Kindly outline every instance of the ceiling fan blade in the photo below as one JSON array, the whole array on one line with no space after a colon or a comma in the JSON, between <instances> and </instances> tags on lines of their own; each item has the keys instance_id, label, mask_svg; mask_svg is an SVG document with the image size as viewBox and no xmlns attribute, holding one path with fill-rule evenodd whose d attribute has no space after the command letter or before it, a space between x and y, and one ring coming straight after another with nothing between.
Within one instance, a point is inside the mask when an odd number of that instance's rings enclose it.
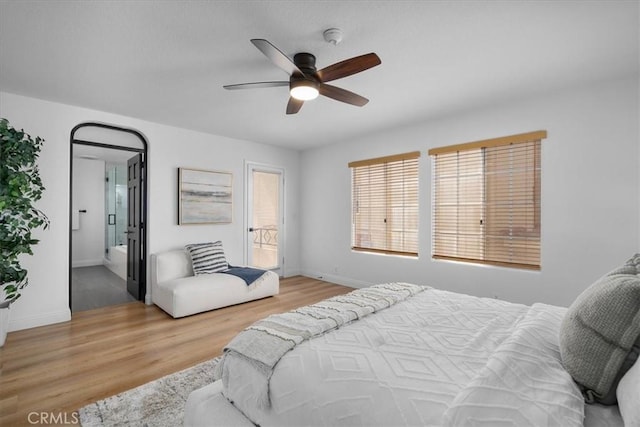
<instances>
[{"instance_id":1,"label":"ceiling fan blade","mask_svg":"<svg viewBox=\"0 0 640 427\"><path fill-rule=\"evenodd\" d=\"M245 83L228 85L224 85L223 88L230 90L243 89L264 88L286 86L290 85L288 81L274 81L270 82L265 82Z\"/></svg>"},{"instance_id":2,"label":"ceiling fan blade","mask_svg":"<svg viewBox=\"0 0 640 427\"><path fill-rule=\"evenodd\" d=\"M296 99L292 97L290 97L287 105L286 114L296 114L301 108L304 103L304 101Z\"/></svg>"},{"instance_id":3,"label":"ceiling fan blade","mask_svg":"<svg viewBox=\"0 0 640 427\"><path fill-rule=\"evenodd\" d=\"M326 67L318 71L318 77L323 82L331 81L352 75L361 72L378 65L381 64L380 58L374 53L367 54L351 58Z\"/></svg>"},{"instance_id":4,"label":"ceiling fan blade","mask_svg":"<svg viewBox=\"0 0 640 427\"><path fill-rule=\"evenodd\" d=\"M277 66L286 72L290 75L297 73L303 75L302 71L298 68L290 58L268 41L263 39L251 39L251 42L268 58Z\"/></svg>"},{"instance_id":5,"label":"ceiling fan blade","mask_svg":"<svg viewBox=\"0 0 640 427\"><path fill-rule=\"evenodd\" d=\"M367 104L369 101L368 99L347 90L327 84L321 83L319 89L319 93L330 98L353 105L361 107Z\"/></svg>"}]
</instances>

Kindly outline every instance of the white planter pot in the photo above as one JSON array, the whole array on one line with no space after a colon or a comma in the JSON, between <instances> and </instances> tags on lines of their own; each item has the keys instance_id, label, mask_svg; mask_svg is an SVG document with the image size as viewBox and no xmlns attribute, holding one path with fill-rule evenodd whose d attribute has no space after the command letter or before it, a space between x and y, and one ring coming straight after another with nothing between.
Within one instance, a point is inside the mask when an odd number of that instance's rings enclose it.
<instances>
[{"instance_id":1,"label":"white planter pot","mask_svg":"<svg viewBox=\"0 0 640 427\"><path fill-rule=\"evenodd\" d=\"M9 321L9 306L0 308L0 347L4 347L3 346L5 342L8 331Z\"/></svg>"}]
</instances>

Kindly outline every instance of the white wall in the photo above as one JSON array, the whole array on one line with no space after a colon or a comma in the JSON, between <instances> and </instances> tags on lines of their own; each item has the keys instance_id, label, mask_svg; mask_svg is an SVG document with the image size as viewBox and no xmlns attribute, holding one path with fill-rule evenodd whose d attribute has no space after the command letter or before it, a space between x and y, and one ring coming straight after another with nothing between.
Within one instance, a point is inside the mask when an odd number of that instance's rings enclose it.
<instances>
[{"instance_id":1,"label":"white wall","mask_svg":"<svg viewBox=\"0 0 640 427\"><path fill-rule=\"evenodd\" d=\"M72 267L82 267L96 265L102 265L104 256L105 244L105 173L105 162L101 160L93 160L77 158L73 160L73 209L88 211L79 215L79 230L72 230Z\"/></svg>"},{"instance_id":2,"label":"white wall","mask_svg":"<svg viewBox=\"0 0 640 427\"><path fill-rule=\"evenodd\" d=\"M39 162L41 174L46 190L38 205L51 219L50 230L36 232L34 237L42 240L34 249L34 255L23 257L23 266L29 270L30 285L23 290L23 295L11 308L9 331L68 320L70 316L68 302L69 230L70 130L80 122L97 121L138 129L149 141L149 201L148 244L150 253L180 247L187 243L219 239L224 242L226 255L231 263L240 264L243 260L243 220L244 162L248 160L283 167L287 178L285 192L287 229L285 245L285 275L293 275L299 271L299 152L172 127L103 112L35 99L2 92L0 96L0 115L8 119L15 128L24 128L27 133L44 138L45 142ZM177 226L177 167L230 171L234 176L233 195L234 211L232 224Z\"/></svg>"},{"instance_id":3,"label":"white wall","mask_svg":"<svg viewBox=\"0 0 640 427\"><path fill-rule=\"evenodd\" d=\"M541 94L534 99L518 100L509 103L367 137L362 139L307 151L301 157L302 189L302 273L354 286L390 281L408 281L481 296L497 296L502 299L529 304L537 301L566 306L594 280L625 260L638 250L640 195L637 79L605 83L558 93ZM548 130L548 138L543 141L542 162L542 271L536 272L431 260L431 161L426 152L430 148L537 130ZM423 152L420 162L420 257L416 259L351 252L350 247L350 172L346 164L351 161L415 150Z\"/></svg>"},{"instance_id":4,"label":"white wall","mask_svg":"<svg viewBox=\"0 0 640 427\"><path fill-rule=\"evenodd\" d=\"M244 161L253 161L286 168L286 207L285 276L303 273L354 286L396 280L428 284L445 289L527 303L538 301L561 305L569 304L592 281L640 249L640 159L638 85L637 78L523 100L374 135L367 138L308 151L304 153L167 126L108 113L0 92L0 114L16 127L46 139L39 164L46 191L38 206L51 218L51 229L34 233L41 241L34 249L34 256L25 256L22 263L29 271L30 285L24 289L22 298L12 305L10 331L68 320L69 212L69 131L80 122L97 121L135 128L145 134L149 142L149 253L175 248L191 242L222 239L231 264L243 262L243 237ZM430 161L426 154L428 148L546 128L550 136L543 143L542 272L533 272L432 261L430 257ZM412 259L350 252L350 186L349 161L421 149L421 188L420 259ZM234 176L234 213L232 225L177 226L177 167L231 171Z\"/></svg>"}]
</instances>

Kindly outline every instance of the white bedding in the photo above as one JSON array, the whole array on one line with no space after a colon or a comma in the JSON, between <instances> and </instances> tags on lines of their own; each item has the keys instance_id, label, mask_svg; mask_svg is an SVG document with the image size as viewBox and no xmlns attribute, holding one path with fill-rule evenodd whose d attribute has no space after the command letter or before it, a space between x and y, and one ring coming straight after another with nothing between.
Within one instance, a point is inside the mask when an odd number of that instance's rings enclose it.
<instances>
[{"instance_id":1,"label":"white bedding","mask_svg":"<svg viewBox=\"0 0 640 427\"><path fill-rule=\"evenodd\" d=\"M271 407L262 409L257 403L259 398L252 385L262 376L250 364L235 358L229 361L230 381L221 392L234 406L227 405L232 413L239 412L259 426L312 425L348 426L457 425L579 426L583 424L584 402L579 390L560 365L557 332L564 309L540 304L533 307L430 289L405 301L319 337L303 342L284 356L276 366L269 384ZM215 423L201 397L189 398L184 425ZM216 408L223 408L226 402L218 400ZM223 388L216 382L215 390Z\"/></svg>"}]
</instances>

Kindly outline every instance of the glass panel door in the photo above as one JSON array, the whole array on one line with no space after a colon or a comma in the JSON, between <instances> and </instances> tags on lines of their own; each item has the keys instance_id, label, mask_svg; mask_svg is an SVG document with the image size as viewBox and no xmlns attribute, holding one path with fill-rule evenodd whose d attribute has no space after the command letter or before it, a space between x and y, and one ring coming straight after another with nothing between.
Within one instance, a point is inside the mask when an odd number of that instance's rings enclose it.
<instances>
[{"instance_id":1,"label":"glass panel door","mask_svg":"<svg viewBox=\"0 0 640 427\"><path fill-rule=\"evenodd\" d=\"M111 247L115 246L116 230L116 217L115 213L116 205L115 195L116 181L116 176L115 169L112 165L106 164L105 167L105 217L106 221L105 228L105 257L110 260L111 258Z\"/></svg>"},{"instance_id":2,"label":"glass panel door","mask_svg":"<svg viewBox=\"0 0 640 427\"><path fill-rule=\"evenodd\" d=\"M282 242L283 228L282 205L283 171L278 169L262 167L254 164L248 164L247 171L248 200L247 207L247 264L253 267L272 270L279 273L282 266Z\"/></svg>"},{"instance_id":3,"label":"glass panel door","mask_svg":"<svg viewBox=\"0 0 640 427\"><path fill-rule=\"evenodd\" d=\"M113 247L126 245L126 235L127 193L126 164L105 163L105 216L106 220L105 229L105 253L107 258L111 259L110 255Z\"/></svg>"}]
</instances>

